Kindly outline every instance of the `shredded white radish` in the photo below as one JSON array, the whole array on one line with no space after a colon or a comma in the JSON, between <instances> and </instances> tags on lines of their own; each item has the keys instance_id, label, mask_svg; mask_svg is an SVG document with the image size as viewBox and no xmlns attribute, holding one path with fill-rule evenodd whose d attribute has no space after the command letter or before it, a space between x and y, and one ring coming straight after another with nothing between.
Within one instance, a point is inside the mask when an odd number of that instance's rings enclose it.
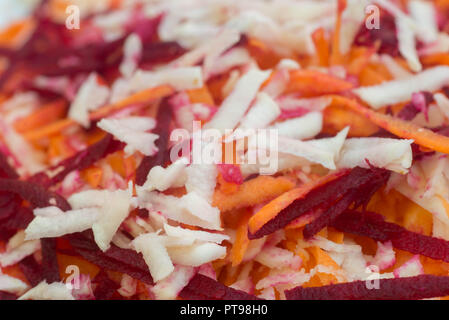
<instances>
[{"instance_id":1,"label":"shredded white radish","mask_svg":"<svg viewBox=\"0 0 449 320\"><path fill-rule=\"evenodd\" d=\"M305 115L301 117L296 118L277 123L268 128L276 129L279 135L295 139L306 139L311 138L315 136L321 132L323 123L323 117L321 112L310 112Z\"/></svg>"},{"instance_id":2,"label":"shredded white radish","mask_svg":"<svg viewBox=\"0 0 449 320\"><path fill-rule=\"evenodd\" d=\"M192 238L196 240L208 242L213 242L219 244L225 240L229 240L229 236L222 234L203 231L192 230L179 227L175 227L165 224L164 229L167 235L172 237L183 238Z\"/></svg>"},{"instance_id":3,"label":"shredded white radish","mask_svg":"<svg viewBox=\"0 0 449 320\"><path fill-rule=\"evenodd\" d=\"M39 208L34 210L35 218L30 223L25 230L26 236L25 240L31 240L52 237L59 237L63 235L83 231L89 229L97 220L99 216L99 212L97 208L87 208L75 210L71 210L64 212L56 207L48 207L46 208Z\"/></svg>"},{"instance_id":4,"label":"shredded white radish","mask_svg":"<svg viewBox=\"0 0 449 320\"><path fill-rule=\"evenodd\" d=\"M66 284L59 282L54 282L49 284L44 280L35 287L26 292L26 293L18 298L18 300L75 300L70 290Z\"/></svg>"},{"instance_id":5,"label":"shredded white radish","mask_svg":"<svg viewBox=\"0 0 449 320\"><path fill-rule=\"evenodd\" d=\"M411 165L413 156L411 146L414 140L405 140L385 138L350 138L345 141L337 162L337 168L353 168L358 166L369 169L370 165L381 168L385 168L403 174L407 172Z\"/></svg>"},{"instance_id":6,"label":"shredded white radish","mask_svg":"<svg viewBox=\"0 0 449 320\"><path fill-rule=\"evenodd\" d=\"M106 190L92 190L84 191L72 195L68 200L74 210L94 207L99 209L100 214L96 222L92 225L95 241L101 250L105 251L110 247L110 243L120 225L128 215L130 208L132 193L131 185L127 190L119 190L112 191Z\"/></svg>"},{"instance_id":7,"label":"shredded white radish","mask_svg":"<svg viewBox=\"0 0 449 320\"><path fill-rule=\"evenodd\" d=\"M151 156L157 153L158 149L155 145L155 141L160 137L156 134L150 133L147 131L154 129L156 123L153 118L133 116L119 119L112 118L103 119L98 123L98 127L109 133L122 142L126 143L126 146L124 150L126 154L130 155L137 151L138 151L147 156Z\"/></svg>"},{"instance_id":8,"label":"shredded white radish","mask_svg":"<svg viewBox=\"0 0 449 320\"><path fill-rule=\"evenodd\" d=\"M434 4L427 1L417 0L413 0L408 2L408 9L412 17L420 27L417 31L417 35L419 40L425 43L431 43L437 40L439 30L438 27L437 17L437 13L435 9Z\"/></svg>"},{"instance_id":9,"label":"shredded white radish","mask_svg":"<svg viewBox=\"0 0 449 320\"><path fill-rule=\"evenodd\" d=\"M373 264L377 266L378 266L380 271L387 269L391 267L395 264L396 261L395 252L392 245L391 241L389 241L385 243L378 242L377 245L377 249L376 254L371 262Z\"/></svg>"},{"instance_id":10,"label":"shredded white radish","mask_svg":"<svg viewBox=\"0 0 449 320\"><path fill-rule=\"evenodd\" d=\"M126 297L131 297L136 294L137 284L137 280L133 278L126 274L123 274L122 277L121 282L121 286L117 291L121 296Z\"/></svg>"},{"instance_id":11,"label":"shredded white radish","mask_svg":"<svg viewBox=\"0 0 449 320\"><path fill-rule=\"evenodd\" d=\"M311 276L310 274L306 273L304 269L299 270L301 271L291 271L283 273L276 273L268 276L258 281L255 288L259 290L279 285L284 284L292 284L297 286L302 284L310 280Z\"/></svg>"},{"instance_id":12,"label":"shredded white radish","mask_svg":"<svg viewBox=\"0 0 449 320\"><path fill-rule=\"evenodd\" d=\"M380 61L385 65L392 76L396 79L404 79L408 78L412 76L412 73L407 70L398 63L394 58L387 54L384 54L380 55Z\"/></svg>"},{"instance_id":13,"label":"shredded white radish","mask_svg":"<svg viewBox=\"0 0 449 320\"><path fill-rule=\"evenodd\" d=\"M30 241L26 241L9 251L4 252L0 254L0 267L6 267L11 266L19 262L28 256L32 254L41 249L41 245L39 240L34 240Z\"/></svg>"},{"instance_id":14,"label":"shredded white radish","mask_svg":"<svg viewBox=\"0 0 449 320\"><path fill-rule=\"evenodd\" d=\"M411 277L420 275L424 274L424 269L420 261L419 255L414 255L413 257L398 268L393 271L393 273L396 278L403 277Z\"/></svg>"},{"instance_id":15,"label":"shredded white radish","mask_svg":"<svg viewBox=\"0 0 449 320\"><path fill-rule=\"evenodd\" d=\"M122 62L119 67L121 74L126 78L128 78L134 73L138 66L138 63L141 57L143 48L142 42L137 34L133 34L129 35L126 40L124 46L124 57Z\"/></svg>"},{"instance_id":16,"label":"shredded white radish","mask_svg":"<svg viewBox=\"0 0 449 320\"><path fill-rule=\"evenodd\" d=\"M211 203L216 184L216 180L218 173L218 171L215 164L204 163L204 164L193 164L186 168L187 179L185 183L185 186L188 193L195 193L199 196L203 198L208 202Z\"/></svg>"},{"instance_id":17,"label":"shredded white radish","mask_svg":"<svg viewBox=\"0 0 449 320\"><path fill-rule=\"evenodd\" d=\"M172 187L183 187L187 180L187 176L186 169L188 160L185 158L181 158L165 168L158 166L153 167L148 174L146 181L142 187L144 190L151 191L156 190L160 191L164 191Z\"/></svg>"},{"instance_id":18,"label":"shredded white radish","mask_svg":"<svg viewBox=\"0 0 449 320\"><path fill-rule=\"evenodd\" d=\"M166 278L160 281L150 289L157 300L173 300L177 298L179 293L188 283L195 274L197 269L189 266L176 265L174 271Z\"/></svg>"},{"instance_id":19,"label":"shredded white radish","mask_svg":"<svg viewBox=\"0 0 449 320\"><path fill-rule=\"evenodd\" d=\"M0 274L0 291L8 292L11 293L16 294L20 294L24 292L28 287L28 285L24 282L19 279L10 276L5 274Z\"/></svg>"},{"instance_id":20,"label":"shredded white radish","mask_svg":"<svg viewBox=\"0 0 449 320\"><path fill-rule=\"evenodd\" d=\"M254 129L259 128L265 128L272 122L280 115L280 110L276 102L265 93L261 91L257 96L254 105L250 109L246 115L242 120L238 128L245 129L250 128Z\"/></svg>"},{"instance_id":21,"label":"shredded white radish","mask_svg":"<svg viewBox=\"0 0 449 320\"><path fill-rule=\"evenodd\" d=\"M439 89L449 83L449 66L439 66L427 69L411 77L404 79L388 81L378 85L357 88L352 91L371 106L376 109L389 105L410 100L413 93L421 91L434 91Z\"/></svg>"},{"instance_id":22,"label":"shredded white radish","mask_svg":"<svg viewBox=\"0 0 449 320\"><path fill-rule=\"evenodd\" d=\"M106 103L109 97L110 93L109 89L105 86L98 83L98 75L92 72L82 85L77 93L75 98L70 107L68 115L69 118L72 119L86 128L88 128L90 124L89 116L89 112L97 109Z\"/></svg>"},{"instance_id":23,"label":"shredded white radish","mask_svg":"<svg viewBox=\"0 0 449 320\"><path fill-rule=\"evenodd\" d=\"M200 67L187 67L183 68L166 69L157 71L146 71L138 70L131 78L129 83L131 92L136 92L162 85L169 85L178 91L201 88L203 85L202 71Z\"/></svg>"},{"instance_id":24,"label":"shredded white radish","mask_svg":"<svg viewBox=\"0 0 449 320\"><path fill-rule=\"evenodd\" d=\"M263 82L268 78L270 71L261 71L257 69L251 69L239 79L230 95L224 100L221 106L209 122L205 124L204 128L214 128L220 130L223 134L226 129L234 129L248 109L253 99L255 98L258 91Z\"/></svg>"},{"instance_id":25,"label":"shredded white radish","mask_svg":"<svg viewBox=\"0 0 449 320\"><path fill-rule=\"evenodd\" d=\"M300 265L301 265L302 261L300 257L295 255L288 250L273 246L265 246L262 250L254 259L258 262L270 268L283 268L287 267L291 268L295 270L299 269Z\"/></svg>"},{"instance_id":26,"label":"shredded white radish","mask_svg":"<svg viewBox=\"0 0 449 320\"><path fill-rule=\"evenodd\" d=\"M398 39L399 43L399 50L401 54L406 60L411 70L415 72L418 72L422 70L422 66L420 62L416 48L415 32L412 30L412 26L409 24L409 20L407 20L401 17L396 17L395 23L396 23Z\"/></svg>"},{"instance_id":27,"label":"shredded white radish","mask_svg":"<svg viewBox=\"0 0 449 320\"><path fill-rule=\"evenodd\" d=\"M142 253L145 261L149 268L149 270L154 281L157 282L167 277L174 271L174 267L172 262L162 241L158 235L154 233L148 233L139 236L132 241L132 246L137 252Z\"/></svg>"},{"instance_id":28,"label":"shredded white radish","mask_svg":"<svg viewBox=\"0 0 449 320\"><path fill-rule=\"evenodd\" d=\"M440 110L444 115L447 118L445 119L449 119L449 100L444 94L440 93L436 93L435 95L434 93L434 98Z\"/></svg>"},{"instance_id":29,"label":"shredded white radish","mask_svg":"<svg viewBox=\"0 0 449 320\"><path fill-rule=\"evenodd\" d=\"M220 211L216 208L211 206L206 200L192 192L180 198L157 193L155 192L140 192L137 189L138 193L139 206L143 208L159 211L167 218L178 222L213 230L221 230Z\"/></svg>"},{"instance_id":30,"label":"shredded white radish","mask_svg":"<svg viewBox=\"0 0 449 320\"><path fill-rule=\"evenodd\" d=\"M213 243L207 242L209 243L201 243L195 244L191 246L185 247L173 247L167 248L170 257L175 264L179 264L187 266L199 266L203 264L223 258L226 254L226 247Z\"/></svg>"}]
</instances>

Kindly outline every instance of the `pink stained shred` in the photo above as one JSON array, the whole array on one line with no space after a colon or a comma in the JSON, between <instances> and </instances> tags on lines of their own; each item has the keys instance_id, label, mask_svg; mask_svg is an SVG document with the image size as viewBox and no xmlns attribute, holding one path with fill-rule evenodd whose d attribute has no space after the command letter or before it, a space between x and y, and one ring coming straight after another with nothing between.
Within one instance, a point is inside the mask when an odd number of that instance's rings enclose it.
<instances>
[{"instance_id":1,"label":"pink stained shred","mask_svg":"<svg viewBox=\"0 0 449 320\"><path fill-rule=\"evenodd\" d=\"M220 172L223 178L226 182L234 183L239 185L243 183L243 177L239 166L238 165L230 164L217 164L218 171Z\"/></svg>"}]
</instances>

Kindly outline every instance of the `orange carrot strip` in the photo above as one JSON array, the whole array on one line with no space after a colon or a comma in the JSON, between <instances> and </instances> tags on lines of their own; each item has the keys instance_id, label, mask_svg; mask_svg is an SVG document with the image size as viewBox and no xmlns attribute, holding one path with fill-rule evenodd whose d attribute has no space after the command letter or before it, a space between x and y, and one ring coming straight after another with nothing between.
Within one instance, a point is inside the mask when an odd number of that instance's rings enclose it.
<instances>
[{"instance_id":1,"label":"orange carrot strip","mask_svg":"<svg viewBox=\"0 0 449 320\"><path fill-rule=\"evenodd\" d=\"M305 196L307 194L312 190L317 187L327 183L343 175L347 174L348 170L342 170L322 177L316 180L296 188L284 193L267 204L263 207L255 214L251 218L248 225L250 233L255 233L263 226L268 222L274 218L280 212L288 206L294 201Z\"/></svg>"},{"instance_id":2,"label":"orange carrot strip","mask_svg":"<svg viewBox=\"0 0 449 320\"><path fill-rule=\"evenodd\" d=\"M90 119L94 121L102 118L110 114L118 111L124 108L134 104L147 103L153 100L167 96L174 92L171 87L164 85L139 92L115 104L105 106L90 114ZM27 140L32 141L38 140L42 138L50 136L59 132L73 125L77 125L77 123L71 119L67 118L55 122L41 128L25 133L24 136Z\"/></svg>"},{"instance_id":3,"label":"orange carrot strip","mask_svg":"<svg viewBox=\"0 0 449 320\"><path fill-rule=\"evenodd\" d=\"M316 264L312 267L319 265L322 265L334 270L337 271L341 270L338 264L325 252L317 246L312 247L307 249L314 258L310 260ZM318 286L327 285L338 282L338 279L334 275L326 273L321 272L317 272L304 286L305 287Z\"/></svg>"},{"instance_id":4,"label":"orange carrot strip","mask_svg":"<svg viewBox=\"0 0 449 320\"><path fill-rule=\"evenodd\" d=\"M336 93L348 90L353 88L353 84L349 82L327 74L314 70L304 70L294 70L290 72L290 82L288 85L285 93L299 93L305 96L311 96L329 93Z\"/></svg>"},{"instance_id":5,"label":"orange carrot strip","mask_svg":"<svg viewBox=\"0 0 449 320\"><path fill-rule=\"evenodd\" d=\"M420 127L412 123L384 114L376 112L363 106L356 101L342 96L332 95L333 101L345 106L361 115L362 115L375 124L384 129L404 139L413 139L416 144L443 153L449 154L449 137L443 136L425 128Z\"/></svg>"},{"instance_id":6,"label":"orange carrot strip","mask_svg":"<svg viewBox=\"0 0 449 320\"><path fill-rule=\"evenodd\" d=\"M97 188L99 185L101 181L103 173L102 169L98 167L91 167L86 169L81 172L81 177L93 188Z\"/></svg>"},{"instance_id":7,"label":"orange carrot strip","mask_svg":"<svg viewBox=\"0 0 449 320\"><path fill-rule=\"evenodd\" d=\"M285 192L290 190L294 187L294 183L289 179L282 177L275 178L270 176L260 176L242 184L237 192L228 195L224 193L219 189L215 191L213 198L213 205L217 207L222 211L224 211L251 206L270 200L280 195Z\"/></svg>"},{"instance_id":8,"label":"orange carrot strip","mask_svg":"<svg viewBox=\"0 0 449 320\"><path fill-rule=\"evenodd\" d=\"M428 56L423 56L421 59L422 63L427 66L440 65L449 65L449 54L445 53L435 53L437 54L426 55Z\"/></svg>"},{"instance_id":9,"label":"orange carrot strip","mask_svg":"<svg viewBox=\"0 0 449 320\"><path fill-rule=\"evenodd\" d=\"M196 89L186 90L186 92L189 97L189 99L191 103L202 103L208 105L214 105L214 101L212 96L207 87L203 86L202 88Z\"/></svg>"},{"instance_id":10,"label":"orange carrot strip","mask_svg":"<svg viewBox=\"0 0 449 320\"><path fill-rule=\"evenodd\" d=\"M347 4L345 0L338 0L337 10L337 14L334 31L332 41L332 48L330 60L330 64L333 65L338 65L342 64L342 56L340 50L340 35L342 19L342 14L345 9Z\"/></svg>"},{"instance_id":11,"label":"orange carrot strip","mask_svg":"<svg viewBox=\"0 0 449 320\"><path fill-rule=\"evenodd\" d=\"M233 268L234 267L240 264L242 261L249 244L250 240L249 240L247 231L248 229L248 222L251 215L251 211L246 209L246 212L242 215L240 220L236 229L236 238L230 252L230 257Z\"/></svg>"},{"instance_id":12,"label":"orange carrot strip","mask_svg":"<svg viewBox=\"0 0 449 320\"><path fill-rule=\"evenodd\" d=\"M320 28L316 30L315 30L312 35L312 39L314 43L318 57L319 61L319 65L324 67L328 66L329 60L329 43L327 39L326 40L326 36L324 28Z\"/></svg>"},{"instance_id":13,"label":"orange carrot strip","mask_svg":"<svg viewBox=\"0 0 449 320\"><path fill-rule=\"evenodd\" d=\"M26 117L17 120L14 124L15 129L20 133L32 130L54 121L64 116L66 109L66 102L63 100L56 100L40 108Z\"/></svg>"}]
</instances>

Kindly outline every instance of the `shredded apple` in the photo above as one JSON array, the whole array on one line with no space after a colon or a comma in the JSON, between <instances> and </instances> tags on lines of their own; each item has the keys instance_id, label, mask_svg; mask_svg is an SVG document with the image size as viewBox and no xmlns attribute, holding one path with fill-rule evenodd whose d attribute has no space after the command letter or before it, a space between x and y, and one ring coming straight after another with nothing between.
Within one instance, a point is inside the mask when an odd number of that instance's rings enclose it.
<instances>
[{"instance_id":1,"label":"shredded apple","mask_svg":"<svg viewBox=\"0 0 449 320\"><path fill-rule=\"evenodd\" d=\"M0 300L28 299L107 300L249 300L272 299L294 300L367 299L442 299L449 294L449 13L446 1L327 0L319 1L160 0L102 1L48 0L23 2L9 1L10 16L0 17ZM66 8L70 5L80 9L68 17Z\"/></svg>"}]
</instances>

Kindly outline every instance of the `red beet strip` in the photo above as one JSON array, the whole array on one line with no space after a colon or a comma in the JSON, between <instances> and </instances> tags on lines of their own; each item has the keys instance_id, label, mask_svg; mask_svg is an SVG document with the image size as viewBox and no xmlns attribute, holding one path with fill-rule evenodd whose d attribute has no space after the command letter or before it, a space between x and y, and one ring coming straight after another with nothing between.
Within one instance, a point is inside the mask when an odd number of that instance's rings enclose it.
<instances>
[{"instance_id":1,"label":"red beet strip","mask_svg":"<svg viewBox=\"0 0 449 320\"><path fill-rule=\"evenodd\" d=\"M110 279L106 272L102 269L96 276L93 280L92 282L97 284L94 291L94 295L97 300L109 300L120 287L117 283Z\"/></svg>"},{"instance_id":2,"label":"red beet strip","mask_svg":"<svg viewBox=\"0 0 449 320\"><path fill-rule=\"evenodd\" d=\"M149 172L153 167L158 165L163 166L169 159L168 145L170 133L170 125L172 118L172 107L169 101L169 97L163 99L159 107L156 122L157 120L157 124L154 133L158 134L159 138L156 140L155 144L159 151L154 156L148 156L144 157L136 171L136 184L141 186L145 183L147 176Z\"/></svg>"},{"instance_id":3,"label":"red beet strip","mask_svg":"<svg viewBox=\"0 0 449 320\"><path fill-rule=\"evenodd\" d=\"M442 239L424 235L410 231L396 224L384 221L383 216L372 212L368 212L346 211L331 223L331 226L340 231L368 237L380 242L391 241L395 248L410 252L415 254L419 254L430 258L449 262L449 242Z\"/></svg>"},{"instance_id":4,"label":"red beet strip","mask_svg":"<svg viewBox=\"0 0 449 320\"><path fill-rule=\"evenodd\" d=\"M0 291L0 301L3 300L16 300L18 297L14 294L2 291Z\"/></svg>"},{"instance_id":5,"label":"red beet strip","mask_svg":"<svg viewBox=\"0 0 449 320\"><path fill-rule=\"evenodd\" d=\"M68 202L61 196L56 193L52 192L48 190L44 187L35 183L27 181L16 180L14 179L0 178L0 191L5 191L17 194L25 200L29 201L32 206L40 208L50 206L56 206L65 211L70 210L70 206Z\"/></svg>"},{"instance_id":6,"label":"red beet strip","mask_svg":"<svg viewBox=\"0 0 449 320\"><path fill-rule=\"evenodd\" d=\"M4 153L0 152L0 177L7 178L15 179L19 178L19 176L15 170L8 162L7 157Z\"/></svg>"},{"instance_id":7,"label":"red beet strip","mask_svg":"<svg viewBox=\"0 0 449 320\"><path fill-rule=\"evenodd\" d=\"M56 238L46 238L41 240L42 264L42 272L43 278L47 280L48 283L57 282L61 281L60 280L59 267L56 254Z\"/></svg>"},{"instance_id":8,"label":"red beet strip","mask_svg":"<svg viewBox=\"0 0 449 320\"><path fill-rule=\"evenodd\" d=\"M200 274L196 274L191 280L187 286L180 292L179 296L186 300L261 300L261 299L242 291L238 290L228 287L217 281L213 279L206 276Z\"/></svg>"},{"instance_id":9,"label":"red beet strip","mask_svg":"<svg viewBox=\"0 0 449 320\"><path fill-rule=\"evenodd\" d=\"M285 292L287 300L413 300L439 297L449 295L449 277L445 276L425 275L419 275L421 276L387 279L379 279L379 287L370 289L366 286L372 281L359 281L316 287L310 287L306 288L298 287L292 289Z\"/></svg>"},{"instance_id":10,"label":"red beet strip","mask_svg":"<svg viewBox=\"0 0 449 320\"><path fill-rule=\"evenodd\" d=\"M67 235L67 238L75 251L84 258L94 264L105 269L125 273L134 278L151 285L153 281L148 268L141 254L129 249L122 249L113 245L105 252L101 251L93 240L92 232L90 230L86 232Z\"/></svg>"},{"instance_id":11,"label":"red beet strip","mask_svg":"<svg viewBox=\"0 0 449 320\"><path fill-rule=\"evenodd\" d=\"M19 262L18 265L21 271L25 276L30 285L34 287L35 286L39 284L43 279L42 267L38 263L32 254Z\"/></svg>"},{"instance_id":12,"label":"red beet strip","mask_svg":"<svg viewBox=\"0 0 449 320\"><path fill-rule=\"evenodd\" d=\"M75 170L82 170L90 166L99 160L114 152L121 150L124 146L124 144L113 139L112 135L107 134L104 138L85 149L79 152L73 156L60 162L60 163L50 168L49 171L54 171L61 170L53 178L49 178L47 174L43 172L37 174L30 178L29 181L35 182L47 187L51 186L62 181L68 174Z\"/></svg>"},{"instance_id":13,"label":"red beet strip","mask_svg":"<svg viewBox=\"0 0 449 320\"><path fill-rule=\"evenodd\" d=\"M250 239L259 238L272 233L283 228L291 222L302 215L322 206L326 207L340 199L351 190L365 190L362 188L383 177L387 176L388 172L384 169L379 169L375 168L367 169L356 167L344 174L340 177L312 190L305 196L296 200L277 214L273 219L268 222L255 233L248 235ZM358 191L354 198L365 196Z\"/></svg>"}]
</instances>

